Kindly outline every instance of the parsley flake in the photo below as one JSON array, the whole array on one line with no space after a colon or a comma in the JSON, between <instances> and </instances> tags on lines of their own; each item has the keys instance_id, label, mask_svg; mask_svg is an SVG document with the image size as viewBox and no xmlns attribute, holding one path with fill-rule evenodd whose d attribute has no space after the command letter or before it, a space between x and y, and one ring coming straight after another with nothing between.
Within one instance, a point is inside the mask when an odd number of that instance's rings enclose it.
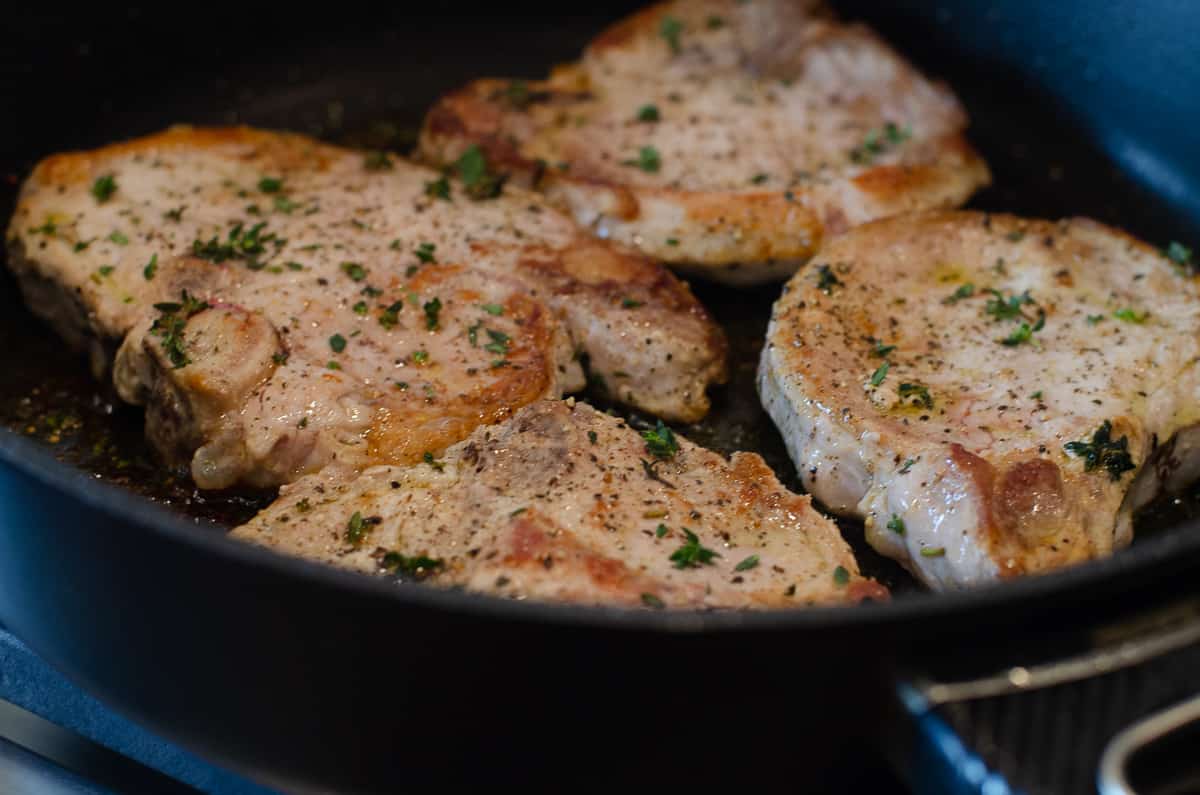
<instances>
[{"instance_id":1,"label":"parsley flake","mask_svg":"<svg viewBox=\"0 0 1200 795\"><path fill-rule=\"evenodd\" d=\"M424 555L409 557L394 551L388 551L381 560L381 566L390 573L407 575L416 579L425 579L444 567L444 560L437 558L431 558Z\"/></svg>"},{"instance_id":2,"label":"parsley flake","mask_svg":"<svg viewBox=\"0 0 1200 795\"><path fill-rule=\"evenodd\" d=\"M760 561L758 555L750 555L738 563L733 569L738 572L747 571L757 567Z\"/></svg>"},{"instance_id":3,"label":"parsley flake","mask_svg":"<svg viewBox=\"0 0 1200 795\"><path fill-rule=\"evenodd\" d=\"M439 327L439 314L442 308L442 302L436 297L424 303L423 308L426 319L426 330L437 330Z\"/></svg>"},{"instance_id":4,"label":"parsley flake","mask_svg":"<svg viewBox=\"0 0 1200 795\"><path fill-rule=\"evenodd\" d=\"M361 264L353 262L344 262L339 266L343 273L356 282L361 281L367 277L367 270Z\"/></svg>"},{"instance_id":5,"label":"parsley flake","mask_svg":"<svg viewBox=\"0 0 1200 795\"><path fill-rule=\"evenodd\" d=\"M157 255L155 252L143 269L143 278L148 281L153 279L156 274L158 266Z\"/></svg>"},{"instance_id":6,"label":"parsley flake","mask_svg":"<svg viewBox=\"0 0 1200 795\"><path fill-rule=\"evenodd\" d=\"M878 387L885 379L890 368L890 362L884 361L874 372L870 379L870 384L875 387Z\"/></svg>"},{"instance_id":7,"label":"parsley flake","mask_svg":"<svg viewBox=\"0 0 1200 795\"><path fill-rule=\"evenodd\" d=\"M896 514L892 514L890 519L886 524L887 528L898 535L903 536L906 534L906 526L904 520Z\"/></svg>"},{"instance_id":8,"label":"parsley flake","mask_svg":"<svg viewBox=\"0 0 1200 795\"><path fill-rule=\"evenodd\" d=\"M451 201L451 189L449 181L444 175L435 180L425 182L424 191L426 196L430 198L439 199L447 201Z\"/></svg>"},{"instance_id":9,"label":"parsley flake","mask_svg":"<svg viewBox=\"0 0 1200 795\"><path fill-rule=\"evenodd\" d=\"M653 104L646 104L639 108L636 115L637 121L651 123L660 121L661 117L658 107Z\"/></svg>"},{"instance_id":10,"label":"parsley flake","mask_svg":"<svg viewBox=\"0 0 1200 795\"><path fill-rule=\"evenodd\" d=\"M646 606L655 609L665 609L665 604L661 598L651 593L642 593L640 596L642 603Z\"/></svg>"},{"instance_id":11,"label":"parsley flake","mask_svg":"<svg viewBox=\"0 0 1200 795\"><path fill-rule=\"evenodd\" d=\"M835 584L839 586L844 586L849 583L850 577L849 571L843 566L839 565L833 570L833 579Z\"/></svg>"},{"instance_id":12,"label":"parsley flake","mask_svg":"<svg viewBox=\"0 0 1200 795\"><path fill-rule=\"evenodd\" d=\"M669 560L673 562L676 569L697 568L703 565L712 565L713 559L720 556L717 552L702 545L698 536L687 528L681 528L686 540L684 544L670 555Z\"/></svg>"},{"instance_id":13,"label":"parsley flake","mask_svg":"<svg viewBox=\"0 0 1200 795\"><path fill-rule=\"evenodd\" d=\"M637 159L629 159L622 161L622 165L634 167L638 168L647 173L656 173L660 170L661 164L661 157L657 149L652 146L644 146L640 148Z\"/></svg>"},{"instance_id":14,"label":"parsley flake","mask_svg":"<svg viewBox=\"0 0 1200 795\"><path fill-rule=\"evenodd\" d=\"M334 334L329 338L328 342L331 349L336 353L342 353L346 346L346 339L340 334Z\"/></svg>"},{"instance_id":15,"label":"parsley flake","mask_svg":"<svg viewBox=\"0 0 1200 795\"><path fill-rule=\"evenodd\" d=\"M427 242L423 242L418 245L414 252L418 259L425 264L436 263L436 258L434 252L437 245Z\"/></svg>"},{"instance_id":16,"label":"parsley flake","mask_svg":"<svg viewBox=\"0 0 1200 795\"><path fill-rule=\"evenodd\" d=\"M1072 441L1064 445L1064 450L1068 453L1084 459L1084 471L1091 471L1099 467L1107 471L1112 481L1118 481L1124 472L1132 470L1136 468L1128 449L1128 436L1123 436L1118 440L1112 440L1112 424L1106 419L1094 433L1090 442Z\"/></svg>"},{"instance_id":17,"label":"parsley flake","mask_svg":"<svg viewBox=\"0 0 1200 795\"><path fill-rule=\"evenodd\" d=\"M943 299L942 304L951 305L967 298L972 297L975 293L975 285L972 283L965 283L957 288L951 295Z\"/></svg>"},{"instance_id":18,"label":"parsley flake","mask_svg":"<svg viewBox=\"0 0 1200 795\"><path fill-rule=\"evenodd\" d=\"M1148 311L1139 313L1131 308L1123 308L1114 312L1114 317L1122 321L1139 325L1144 323L1149 318L1150 314Z\"/></svg>"},{"instance_id":19,"label":"parsley flake","mask_svg":"<svg viewBox=\"0 0 1200 795\"><path fill-rule=\"evenodd\" d=\"M455 162L454 167L466 190L469 197L478 200L494 198L500 195L508 174L497 174L490 172L486 156L478 145L472 143Z\"/></svg>"},{"instance_id":20,"label":"parsley flake","mask_svg":"<svg viewBox=\"0 0 1200 795\"><path fill-rule=\"evenodd\" d=\"M393 163L387 152L378 150L366 153L364 157L364 167L370 171L376 171L391 170L393 167Z\"/></svg>"},{"instance_id":21,"label":"parsley flake","mask_svg":"<svg viewBox=\"0 0 1200 795\"><path fill-rule=\"evenodd\" d=\"M94 182L91 188L91 192L96 201L102 204L108 201L116 191L118 187L113 174L110 173L97 178Z\"/></svg>"},{"instance_id":22,"label":"parsley flake","mask_svg":"<svg viewBox=\"0 0 1200 795\"><path fill-rule=\"evenodd\" d=\"M258 191L269 194L278 193L282 190L283 182L281 178L263 177L258 183Z\"/></svg>"},{"instance_id":23,"label":"parsley flake","mask_svg":"<svg viewBox=\"0 0 1200 795\"><path fill-rule=\"evenodd\" d=\"M670 459L679 451L679 445L671 429L663 423L661 418L654 429L646 430L641 432L647 452L659 459Z\"/></svg>"},{"instance_id":24,"label":"parsley flake","mask_svg":"<svg viewBox=\"0 0 1200 795\"><path fill-rule=\"evenodd\" d=\"M683 23L675 17L669 16L664 16L661 20L659 27L659 36L665 40L673 53L677 54L681 51L680 36L683 30Z\"/></svg>"}]
</instances>

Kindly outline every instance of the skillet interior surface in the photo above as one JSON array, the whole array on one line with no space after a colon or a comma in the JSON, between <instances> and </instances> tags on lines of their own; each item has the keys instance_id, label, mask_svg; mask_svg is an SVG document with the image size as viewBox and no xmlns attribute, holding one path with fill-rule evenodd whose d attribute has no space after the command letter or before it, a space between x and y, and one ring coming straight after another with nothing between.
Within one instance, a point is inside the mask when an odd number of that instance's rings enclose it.
<instances>
[{"instance_id":1,"label":"skillet interior surface","mask_svg":"<svg viewBox=\"0 0 1200 795\"><path fill-rule=\"evenodd\" d=\"M181 44L162 76L128 79L146 63L105 35L104 20L86 34L75 27L44 59L68 73L102 59L106 68L89 76L75 73L73 124L58 124L72 103L60 98L23 126L22 135L4 138L1 213L8 218L18 181L40 156L62 149L93 146L186 121L200 124L243 123L296 130L344 144L405 149L411 145L423 111L440 93L478 75L541 76L552 63L570 59L602 25L638 5L614 3L586 15L553 21L529 15L475 14L467 25L448 16L382 20L371 31L355 24L323 33L285 26L251 48L234 33L224 35L206 50ZM844 13L877 24L913 61L954 86L972 118L970 137L992 165L995 184L970 203L975 208L1050 217L1086 215L1123 227L1152 242L1200 240L1190 204L1123 161L1103 135L1066 110L1061 98L1031 84L1017 68L963 56L964 44L936 35L947 19L896 6L882 13L863 3L846 2ZM197 519L214 533L248 518L271 499L271 493L242 491L207 493L196 491L185 474L162 467L143 439L140 411L121 404L109 390L89 377L83 358L69 353L49 329L26 311L7 272L0 287L0 339L8 364L0 372L0 423L47 443L62 460ZM754 387L754 370L777 285L738 292L694 281L694 290L730 334L734 380L714 393L714 411L700 423L679 429L695 441L722 452L744 449L758 451L792 489L799 484L776 430L759 406ZM1156 543L1156 536L1196 532L1183 525L1200 513L1200 486L1160 501L1140 515L1137 525L1138 546ZM840 523L867 571L901 594L921 592L900 568L867 548L857 522ZM967 9L960 12L1001 38L1016 19Z\"/></svg>"}]
</instances>

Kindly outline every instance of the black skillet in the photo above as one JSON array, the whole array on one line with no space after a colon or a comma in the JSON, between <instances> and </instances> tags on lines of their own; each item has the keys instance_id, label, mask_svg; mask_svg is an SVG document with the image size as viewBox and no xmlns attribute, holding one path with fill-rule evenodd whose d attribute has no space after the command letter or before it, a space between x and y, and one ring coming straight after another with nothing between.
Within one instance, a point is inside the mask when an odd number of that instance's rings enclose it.
<instances>
[{"instance_id":1,"label":"black skillet","mask_svg":"<svg viewBox=\"0 0 1200 795\"><path fill-rule=\"evenodd\" d=\"M957 675L1088 646L1097 629L1193 592L1200 562L1197 495L1162 503L1139 521L1139 542L1114 558L1049 576L957 594L927 595L861 545L861 529L845 526L870 571L894 586L892 603L767 613L678 614L526 604L353 576L228 542L218 528L250 515L270 494L197 494L180 474L163 471L141 441L138 416L86 376L86 365L25 311L7 278L0 289L0 339L7 356L0 377L0 414L13 431L0 433L0 620L56 666L116 709L219 763L289 791L388 791L509 782L576 790L704 784L853 790L853 781L822 778L856 753L853 741L886 742L895 676L910 671ZM195 7L182 19L159 10L9 11L2 43L4 123L0 125L0 213L7 219L17 183L39 156L157 130L172 122L245 123L299 130L342 142L403 146L424 109L441 92L478 75L536 76L575 53L600 26L635 7L626 1L549 14L531 5L376 10L347 4L322 10ZM997 183L972 205L1044 216L1088 214L1160 243L1200 239L1200 6L1183 0L982 4L971 0L859 2L836 3L845 16L870 21L922 67L954 85L973 117L971 136L992 165ZM740 293L697 284L697 292L729 330L734 349L735 383L716 394L713 416L684 432L715 449L758 449L794 485L779 439L756 406L751 374L775 287Z\"/></svg>"}]
</instances>

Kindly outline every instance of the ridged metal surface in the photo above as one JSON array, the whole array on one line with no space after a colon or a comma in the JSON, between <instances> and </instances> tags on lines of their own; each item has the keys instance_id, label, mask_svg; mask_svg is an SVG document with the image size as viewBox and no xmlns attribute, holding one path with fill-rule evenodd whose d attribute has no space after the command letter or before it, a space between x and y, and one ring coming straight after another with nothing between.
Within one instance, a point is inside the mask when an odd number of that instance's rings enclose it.
<instances>
[{"instance_id":1,"label":"ridged metal surface","mask_svg":"<svg viewBox=\"0 0 1200 795\"><path fill-rule=\"evenodd\" d=\"M1194 645L1142 664L1101 676L1039 690L943 705L936 711L989 766L1002 774L1014 787L1033 795L1070 795L1096 792L1096 771L1105 745L1120 731L1140 719L1200 692L1200 645Z\"/></svg>"}]
</instances>

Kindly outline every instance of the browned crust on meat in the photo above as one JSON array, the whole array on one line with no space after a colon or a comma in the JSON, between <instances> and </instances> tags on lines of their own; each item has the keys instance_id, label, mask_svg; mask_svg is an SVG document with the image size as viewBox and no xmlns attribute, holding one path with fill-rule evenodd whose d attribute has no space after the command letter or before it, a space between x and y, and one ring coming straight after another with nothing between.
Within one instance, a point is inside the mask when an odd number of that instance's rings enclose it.
<instances>
[{"instance_id":1,"label":"browned crust on meat","mask_svg":"<svg viewBox=\"0 0 1200 795\"><path fill-rule=\"evenodd\" d=\"M281 169L309 168L320 170L333 158L343 153L304 135L269 131L242 126L226 127L195 127L188 125L177 125L160 132L104 146L93 150L66 152L48 156L37 165L31 175L30 184L70 186L93 179L97 168L109 159L127 155L149 154L171 148L196 149L221 148L236 145L247 146L246 160L262 159Z\"/></svg>"}]
</instances>

